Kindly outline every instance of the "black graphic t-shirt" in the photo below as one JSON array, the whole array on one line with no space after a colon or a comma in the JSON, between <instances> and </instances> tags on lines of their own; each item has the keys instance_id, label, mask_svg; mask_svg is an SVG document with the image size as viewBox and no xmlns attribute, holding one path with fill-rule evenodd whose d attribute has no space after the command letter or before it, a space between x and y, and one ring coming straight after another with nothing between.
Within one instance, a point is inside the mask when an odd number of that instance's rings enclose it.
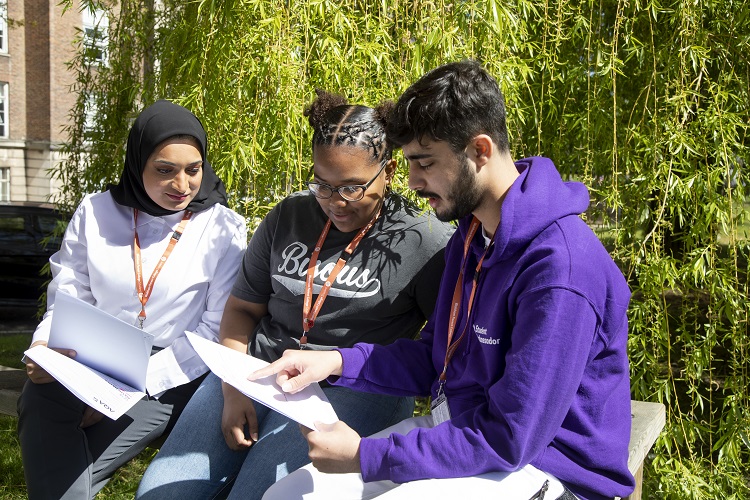
<instances>
[{"instance_id":1,"label":"black graphic t-shirt","mask_svg":"<svg viewBox=\"0 0 750 500\"><path fill-rule=\"evenodd\" d=\"M423 213L399 195L391 194L386 198L382 215L361 242L336 278L308 336L308 346L312 349L329 349L333 347L348 347L358 342L387 344L403 337L414 337L433 310L444 265L443 249L454 230L453 226L439 221L429 213ZM327 220L314 196L306 191L292 194L277 204L261 223L251 239L231 294L243 300L268 305L269 314L260 321L252 338L250 353L269 362L278 359L285 349L298 348L302 329L302 312L306 274L312 250ZM313 287L313 303L344 248L351 242L357 232L341 233L333 224L319 256Z\"/></svg>"}]
</instances>

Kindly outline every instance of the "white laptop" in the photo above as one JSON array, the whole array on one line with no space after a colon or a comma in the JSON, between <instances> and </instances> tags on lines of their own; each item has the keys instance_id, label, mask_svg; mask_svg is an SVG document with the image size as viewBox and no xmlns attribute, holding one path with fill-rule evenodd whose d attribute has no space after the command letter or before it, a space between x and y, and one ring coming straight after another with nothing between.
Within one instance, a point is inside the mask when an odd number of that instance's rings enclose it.
<instances>
[{"instance_id":1,"label":"white laptop","mask_svg":"<svg viewBox=\"0 0 750 500\"><path fill-rule=\"evenodd\" d=\"M68 348L76 351L75 360L85 365L143 392L146 392L146 380L148 364L154 339L152 335L99 309L93 305L58 290L56 294L48 348Z\"/></svg>"}]
</instances>

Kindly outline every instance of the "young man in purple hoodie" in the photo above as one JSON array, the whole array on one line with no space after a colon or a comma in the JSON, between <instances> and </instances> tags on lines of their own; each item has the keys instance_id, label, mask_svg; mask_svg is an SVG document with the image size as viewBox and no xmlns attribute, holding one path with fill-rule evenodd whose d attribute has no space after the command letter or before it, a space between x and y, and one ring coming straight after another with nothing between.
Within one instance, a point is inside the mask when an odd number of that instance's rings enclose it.
<instances>
[{"instance_id":1,"label":"young man in purple hoodie","mask_svg":"<svg viewBox=\"0 0 750 500\"><path fill-rule=\"evenodd\" d=\"M587 189L578 182L563 182L552 161L539 156L514 162L510 155L503 98L495 80L477 62L466 61L444 65L424 75L400 97L390 120L387 136L402 148L409 165L409 187L428 200L440 220L459 220L458 229L446 247L446 265L435 310L418 340L401 340L387 346L357 344L352 348L326 352L286 351L281 359L250 377L257 378L275 373L284 391L293 392L319 379L364 391L400 395L432 395L432 414L410 419L371 437L362 438L342 422L306 430L312 465L295 472L269 489L265 498L455 498L466 493L504 499L528 498L601 500L630 494L635 484L626 464L631 419L627 349L629 288L623 276L593 232L579 217L590 203Z\"/></svg>"}]
</instances>

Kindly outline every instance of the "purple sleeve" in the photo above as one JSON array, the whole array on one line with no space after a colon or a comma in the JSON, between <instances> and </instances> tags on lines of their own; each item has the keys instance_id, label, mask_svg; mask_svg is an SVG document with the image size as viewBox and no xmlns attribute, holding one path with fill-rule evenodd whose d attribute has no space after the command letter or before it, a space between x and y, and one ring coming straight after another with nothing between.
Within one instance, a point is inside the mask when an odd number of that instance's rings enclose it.
<instances>
[{"instance_id":1,"label":"purple sleeve","mask_svg":"<svg viewBox=\"0 0 750 500\"><path fill-rule=\"evenodd\" d=\"M520 302L512 337L512 345L505 357L506 367L503 376L494 381L487 381L487 401L456 415L449 421L432 428L415 429L405 435L392 435L387 438L361 440L360 459L363 479L369 481L388 479L399 483L422 479L472 476L492 471L515 471L541 456L555 437L573 402L579 389L598 323L596 314L588 302L576 292L563 289L552 289L529 294ZM400 373L393 373L392 383L401 384Z\"/></svg>"},{"instance_id":2,"label":"purple sleeve","mask_svg":"<svg viewBox=\"0 0 750 500\"><path fill-rule=\"evenodd\" d=\"M431 387L437 376L431 359L432 349L432 320L430 320L422 330L419 340L401 339L389 345L359 343L350 348L336 349L341 353L343 361L343 372L341 377L330 377L327 382L366 392L399 396L429 396Z\"/></svg>"}]
</instances>

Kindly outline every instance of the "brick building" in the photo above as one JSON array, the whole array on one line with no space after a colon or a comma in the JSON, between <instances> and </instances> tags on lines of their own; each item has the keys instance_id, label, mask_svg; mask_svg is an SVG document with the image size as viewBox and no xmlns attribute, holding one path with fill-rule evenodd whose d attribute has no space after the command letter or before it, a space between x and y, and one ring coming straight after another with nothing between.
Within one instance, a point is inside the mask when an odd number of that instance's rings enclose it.
<instances>
[{"instance_id":1,"label":"brick building","mask_svg":"<svg viewBox=\"0 0 750 500\"><path fill-rule=\"evenodd\" d=\"M67 140L62 128L69 123L69 114L77 97L69 91L75 75L68 71L66 63L73 58L75 49L74 41L82 32L87 33L94 20L92 14L80 11L76 0L72 8L64 13L59 0L0 0L0 201L45 201L57 190L48 170L61 160L60 145Z\"/></svg>"}]
</instances>

